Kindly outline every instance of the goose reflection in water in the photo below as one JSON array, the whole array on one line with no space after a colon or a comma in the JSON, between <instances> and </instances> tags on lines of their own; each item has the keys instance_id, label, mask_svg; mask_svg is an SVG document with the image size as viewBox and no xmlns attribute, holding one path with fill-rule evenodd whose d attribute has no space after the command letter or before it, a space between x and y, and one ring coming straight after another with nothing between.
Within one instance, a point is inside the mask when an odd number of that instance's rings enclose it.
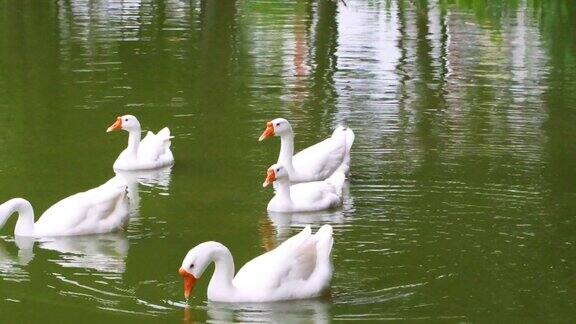
<instances>
[{"instance_id":1,"label":"goose reflection in water","mask_svg":"<svg viewBox=\"0 0 576 324\"><path fill-rule=\"evenodd\" d=\"M59 253L60 258L50 260L63 267L72 268L93 269L99 272L107 273L124 274L126 267L126 258L128 254L129 243L123 233L66 237L43 238L39 239L28 237L15 236L14 241L18 249L17 256L9 253L0 242L0 276L4 279L16 281L27 280L27 272L24 267L35 257L33 250L36 241L41 249L55 251Z\"/></svg>"},{"instance_id":2,"label":"goose reflection in water","mask_svg":"<svg viewBox=\"0 0 576 324\"><path fill-rule=\"evenodd\" d=\"M144 187L149 188L148 192L152 189L156 189L160 191L159 195L168 195L169 188L171 180L171 176L172 166L153 170L127 171L115 170L116 175L122 178L126 181L128 188L128 196L130 199L130 213L132 219L138 215L140 205L140 184Z\"/></svg>"},{"instance_id":3,"label":"goose reflection in water","mask_svg":"<svg viewBox=\"0 0 576 324\"><path fill-rule=\"evenodd\" d=\"M50 260L63 267L72 268L94 269L99 272L121 274L125 273L129 245L128 241L123 233L110 233L110 234L47 238L37 239L26 237L16 237L15 241L21 253L28 255L33 255L32 252L35 241L41 249L55 251L59 253L60 258Z\"/></svg>"},{"instance_id":4,"label":"goose reflection in water","mask_svg":"<svg viewBox=\"0 0 576 324\"><path fill-rule=\"evenodd\" d=\"M5 248L4 243L8 241L3 237L0 241L0 277L2 280L21 281L28 281L28 272L23 268L35 257L32 249L19 250L17 253L11 253Z\"/></svg>"},{"instance_id":5,"label":"goose reflection in water","mask_svg":"<svg viewBox=\"0 0 576 324\"><path fill-rule=\"evenodd\" d=\"M329 301L324 299L309 299L303 300L282 302L264 303L224 303L208 302L207 307L208 323L252 322L281 323L329 323L331 318ZM189 314L187 318L192 318Z\"/></svg>"}]
</instances>

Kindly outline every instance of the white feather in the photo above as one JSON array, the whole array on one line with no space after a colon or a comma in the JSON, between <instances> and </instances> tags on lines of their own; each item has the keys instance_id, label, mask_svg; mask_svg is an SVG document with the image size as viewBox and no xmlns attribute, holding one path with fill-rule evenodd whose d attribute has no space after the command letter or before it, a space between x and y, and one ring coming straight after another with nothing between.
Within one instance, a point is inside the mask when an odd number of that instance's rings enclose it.
<instances>
[{"instance_id":1,"label":"white feather","mask_svg":"<svg viewBox=\"0 0 576 324\"><path fill-rule=\"evenodd\" d=\"M70 196L61 200L52 206L41 215L37 222L33 223L34 217L31 205L25 199L17 198L0 205L0 218L5 219L15 212L19 212L19 219L17 223L15 233L16 235L37 237L77 235L103 233L110 232L125 227L129 217L126 187L122 180L115 177L106 183L96 188Z\"/></svg>"},{"instance_id":2,"label":"white feather","mask_svg":"<svg viewBox=\"0 0 576 324\"><path fill-rule=\"evenodd\" d=\"M233 279L222 274L233 274L233 262L229 250L220 244L215 242L202 243L190 251L183 262L182 269L189 269L191 262L196 262L194 269L203 269L212 261L216 262L216 270L208 288L208 298L213 301L230 302L265 302L311 298L320 296L329 288L332 275L331 253L332 245L332 229L330 225L324 225L317 233L313 235L309 226L273 250L259 256L248 262L241 268ZM199 260L206 264L198 264Z\"/></svg>"}]
</instances>

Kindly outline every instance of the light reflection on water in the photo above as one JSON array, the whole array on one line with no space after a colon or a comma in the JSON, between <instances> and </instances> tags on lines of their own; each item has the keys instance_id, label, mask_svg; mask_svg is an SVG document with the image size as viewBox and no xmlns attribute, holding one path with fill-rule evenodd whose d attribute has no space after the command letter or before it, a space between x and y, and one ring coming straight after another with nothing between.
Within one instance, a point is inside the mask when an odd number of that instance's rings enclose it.
<instances>
[{"instance_id":1,"label":"light reflection on water","mask_svg":"<svg viewBox=\"0 0 576 324\"><path fill-rule=\"evenodd\" d=\"M330 323L332 317L330 313L331 302L328 298L315 299L267 303L221 303L208 301L202 306L190 306L174 302L170 302L171 305L181 307L183 312L182 323L196 323L202 320L203 316L198 314L207 313L208 317L207 323L255 322L256 323L264 322L273 323L297 323L301 322L324 323Z\"/></svg>"},{"instance_id":2,"label":"light reflection on water","mask_svg":"<svg viewBox=\"0 0 576 324\"><path fill-rule=\"evenodd\" d=\"M74 237L53 238L40 242L39 246L43 249L57 251L61 258L49 260L65 267L87 269L91 269L97 272L106 273L110 274L115 273L121 275L125 272L125 260L128 255L128 241L123 233L114 234ZM21 250L23 249L21 241L24 238L17 238L16 243Z\"/></svg>"},{"instance_id":3,"label":"light reflection on water","mask_svg":"<svg viewBox=\"0 0 576 324\"><path fill-rule=\"evenodd\" d=\"M151 194L153 190L159 195L169 195L169 190L172 168L171 166L156 170L134 171L127 171L115 170L116 175L125 181L127 185L128 197L130 200L131 221L138 217L140 206L140 191Z\"/></svg>"},{"instance_id":4,"label":"light reflection on water","mask_svg":"<svg viewBox=\"0 0 576 324\"><path fill-rule=\"evenodd\" d=\"M243 304L222 304L211 302L207 302L207 313L210 319L209 323L244 322L263 322L280 323L308 321L315 323L327 323L331 322L330 307L330 302L319 299L314 300L291 301L289 302L257 304L259 303Z\"/></svg>"},{"instance_id":5,"label":"light reflection on water","mask_svg":"<svg viewBox=\"0 0 576 324\"><path fill-rule=\"evenodd\" d=\"M9 243L9 241L6 237L2 237L2 239L0 242L0 272L2 275L2 279L5 280L18 282L25 281L29 281L28 273L25 269L25 267L34 257L33 251L28 250L22 251L18 251L18 253L14 254L9 251L4 247L5 243Z\"/></svg>"},{"instance_id":6,"label":"light reflection on water","mask_svg":"<svg viewBox=\"0 0 576 324\"><path fill-rule=\"evenodd\" d=\"M331 224L337 231L341 224L352 221L354 210L353 199L350 195L348 181L343 187L343 202L342 207L332 210L304 213L297 213L267 212L268 218L260 220L260 232L265 250L271 250L287 239L301 231L306 225L311 225L315 228L320 227L324 224Z\"/></svg>"}]
</instances>

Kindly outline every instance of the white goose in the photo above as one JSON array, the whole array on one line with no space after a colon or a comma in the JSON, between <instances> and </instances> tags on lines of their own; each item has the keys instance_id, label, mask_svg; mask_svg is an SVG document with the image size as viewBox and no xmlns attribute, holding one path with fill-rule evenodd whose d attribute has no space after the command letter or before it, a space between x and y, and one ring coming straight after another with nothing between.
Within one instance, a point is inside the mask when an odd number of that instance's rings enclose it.
<instances>
[{"instance_id":1,"label":"white goose","mask_svg":"<svg viewBox=\"0 0 576 324\"><path fill-rule=\"evenodd\" d=\"M128 200L126 196L126 185L117 178L113 178L106 183L96 188L70 196L56 203L43 213L36 223L34 223L34 214L32 206L27 200L20 198L11 199L0 206L0 230L9 218L13 213L18 212L18 218L14 232L14 236L41 237L93 234L110 232L125 226L128 220Z\"/></svg>"},{"instance_id":2,"label":"white goose","mask_svg":"<svg viewBox=\"0 0 576 324\"><path fill-rule=\"evenodd\" d=\"M305 149L294 155L294 134L290 124L286 119L278 118L267 123L266 129L259 138L260 141L273 136L280 136L281 140L281 147L277 163L284 165L287 169L292 183L316 181L326 179L330 176L338 169L347 175L350 167L350 152L355 136L351 129L343 126L337 127L329 138Z\"/></svg>"},{"instance_id":3,"label":"white goose","mask_svg":"<svg viewBox=\"0 0 576 324\"><path fill-rule=\"evenodd\" d=\"M267 302L311 298L319 296L329 288L332 275L331 251L333 242L332 235L332 226L324 225L313 235L309 226L274 249L247 262L234 277L234 264L232 256L229 250L221 244L216 242L205 242L198 245L189 251L183 261L179 272L184 280L184 297L188 299L196 281L204 272L210 263L215 262L215 270L208 286L208 300L222 302Z\"/></svg>"},{"instance_id":4,"label":"white goose","mask_svg":"<svg viewBox=\"0 0 576 324\"><path fill-rule=\"evenodd\" d=\"M156 134L149 131L144 139L141 141L141 127L137 118L131 115L126 115L117 118L114 124L107 128L107 132L118 130L125 130L129 133L128 146L125 150L121 152L113 166L114 170L139 170L154 169L172 165L174 161L173 155L170 149L171 140L170 130L166 127L161 130Z\"/></svg>"},{"instance_id":5,"label":"white goose","mask_svg":"<svg viewBox=\"0 0 576 324\"><path fill-rule=\"evenodd\" d=\"M342 189L345 179L344 173L339 170L335 172L327 179L323 181L318 181L301 183L290 185L292 179L284 166L280 164L273 164L267 171L267 176L262 186L265 187L272 183L275 183L275 195L268 204L267 210L273 212L308 212L324 210L336 207L342 205Z\"/></svg>"}]
</instances>

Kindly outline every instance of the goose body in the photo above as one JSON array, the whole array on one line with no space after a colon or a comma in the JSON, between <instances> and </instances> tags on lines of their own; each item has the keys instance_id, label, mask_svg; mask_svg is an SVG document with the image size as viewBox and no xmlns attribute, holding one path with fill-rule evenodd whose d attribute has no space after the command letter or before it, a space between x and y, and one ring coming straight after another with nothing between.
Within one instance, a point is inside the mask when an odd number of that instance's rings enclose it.
<instances>
[{"instance_id":1,"label":"goose body","mask_svg":"<svg viewBox=\"0 0 576 324\"><path fill-rule=\"evenodd\" d=\"M280 164L274 164L268 169L266 179L263 186L267 186L271 183L275 183L275 195L268 203L267 210L273 212L310 212L330 209L342 205L342 189L345 179L345 174L340 170L336 170L327 180L292 184L291 186L291 179L286 168Z\"/></svg>"},{"instance_id":2,"label":"goose body","mask_svg":"<svg viewBox=\"0 0 576 324\"><path fill-rule=\"evenodd\" d=\"M40 237L77 235L105 233L119 229L125 226L129 217L128 200L126 196L126 185L117 178L113 178L106 183L96 188L70 196L56 203L43 213L34 224L34 214L32 206L27 200L20 198L11 199L0 206L0 229L4 225L9 217L14 213L18 213L18 219L14 232L15 236Z\"/></svg>"},{"instance_id":3,"label":"goose body","mask_svg":"<svg viewBox=\"0 0 576 324\"><path fill-rule=\"evenodd\" d=\"M286 119L278 118L267 123L267 127L259 139L261 141L269 137L276 136L280 136L281 140L281 147L277 163L285 166L289 174L292 183L309 182L314 181L325 180L338 170L346 176L349 172L350 166L350 152L355 136L351 129L343 126L337 127L330 137L301 151L294 156L294 134L290 124Z\"/></svg>"},{"instance_id":4,"label":"goose body","mask_svg":"<svg viewBox=\"0 0 576 324\"><path fill-rule=\"evenodd\" d=\"M309 225L299 233L286 241L276 248L249 261L234 275L234 265L231 253L225 246L216 242L205 242L190 250L184 259L179 272L184 279L185 297L188 298L196 281L202 274L210 263L215 262L215 270L208 287L208 299L212 301L227 302L267 302L311 298L320 296L329 288L333 270L331 261L332 237L332 226L324 225L313 235Z\"/></svg>"},{"instance_id":5,"label":"goose body","mask_svg":"<svg viewBox=\"0 0 576 324\"><path fill-rule=\"evenodd\" d=\"M166 127L162 129L156 134L152 132L148 131L146 136L141 141L141 127L139 121L133 115L126 115L117 118L116 122L107 129L107 132L118 130L126 130L129 134L128 147L123 151L119 155L113 166L114 170L147 170L160 168L172 165L174 162L174 158L170 148L171 140L170 130Z\"/></svg>"}]
</instances>

